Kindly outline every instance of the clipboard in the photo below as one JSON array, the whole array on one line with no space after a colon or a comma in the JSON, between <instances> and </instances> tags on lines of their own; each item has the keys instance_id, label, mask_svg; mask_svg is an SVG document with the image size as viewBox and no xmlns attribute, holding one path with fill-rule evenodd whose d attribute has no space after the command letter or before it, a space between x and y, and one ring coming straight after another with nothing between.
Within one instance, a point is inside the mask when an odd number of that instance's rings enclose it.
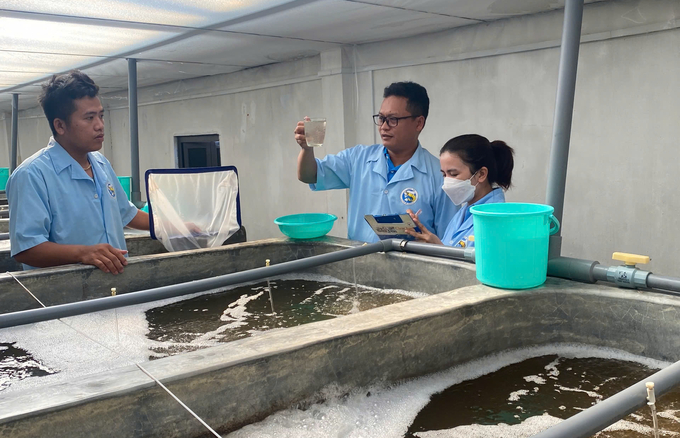
<instances>
[{"instance_id":1,"label":"clipboard","mask_svg":"<svg viewBox=\"0 0 680 438\"><path fill-rule=\"evenodd\" d=\"M365 215L364 218L376 234L380 240L396 238L396 239L415 240L415 238L405 233L405 230L411 228L420 234L420 230L415 224L408 213L395 215Z\"/></svg>"}]
</instances>

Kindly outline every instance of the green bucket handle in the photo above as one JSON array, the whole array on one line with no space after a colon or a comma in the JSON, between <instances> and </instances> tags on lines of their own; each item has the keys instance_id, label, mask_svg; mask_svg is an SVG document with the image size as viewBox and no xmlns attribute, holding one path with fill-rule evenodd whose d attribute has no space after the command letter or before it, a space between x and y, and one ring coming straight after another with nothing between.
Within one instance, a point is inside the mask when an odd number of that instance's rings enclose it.
<instances>
[{"instance_id":1,"label":"green bucket handle","mask_svg":"<svg viewBox=\"0 0 680 438\"><path fill-rule=\"evenodd\" d=\"M549 235L553 235L558 232L560 228L560 224L556 217L555 216L551 214L548 219L549 219L550 223Z\"/></svg>"}]
</instances>

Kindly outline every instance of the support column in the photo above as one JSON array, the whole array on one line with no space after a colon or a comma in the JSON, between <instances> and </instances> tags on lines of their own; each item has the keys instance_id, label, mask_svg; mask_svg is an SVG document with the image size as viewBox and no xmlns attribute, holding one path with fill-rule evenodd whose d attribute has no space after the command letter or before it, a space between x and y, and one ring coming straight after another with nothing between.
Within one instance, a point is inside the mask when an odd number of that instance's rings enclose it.
<instances>
[{"instance_id":1,"label":"support column","mask_svg":"<svg viewBox=\"0 0 680 438\"><path fill-rule=\"evenodd\" d=\"M12 93L12 102L11 131L10 161L10 174L16 169L17 165L18 132L18 118L19 106L18 101L19 93Z\"/></svg>"},{"instance_id":2,"label":"support column","mask_svg":"<svg viewBox=\"0 0 680 438\"><path fill-rule=\"evenodd\" d=\"M327 120L327 127L325 144L316 154L318 158L322 158L326 154L336 154L342 150L353 146L357 144L355 132L356 98L357 93L352 58L352 47L330 49L321 53L321 62L319 74L322 82L323 115ZM347 219L348 191L332 190L326 192L329 213L335 214L339 219L332 231L333 235L347 237ZM366 123L372 123L369 119Z\"/></svg>"},{"instance_id":3,"label":"support column","mask_svg":"<svg viewBox=\"0 0 680 438\"><path fill-rule=\"evenodd\" d=\"M142 208L140 185L139 154L138 116L137 81L137 60L133 58L128 58L128 90L129 112L130 139L131 155L131 200L138 208Z\"/></svg>"},{"instance_id":4,"label":"support column","mask_svg":"<svg viewBox=\"0 0 680 438\"><path fill-rule=\"evenodd\" d=\"M570 139L579 50L583 12L584 0L566 0L564 18L555 110L547 190L546 203L554 207L554 215L562 223ZM550 238L550 258L559 257L561 253L561 245L562 239L561 230Z\"/></svg>"}]
</instances>

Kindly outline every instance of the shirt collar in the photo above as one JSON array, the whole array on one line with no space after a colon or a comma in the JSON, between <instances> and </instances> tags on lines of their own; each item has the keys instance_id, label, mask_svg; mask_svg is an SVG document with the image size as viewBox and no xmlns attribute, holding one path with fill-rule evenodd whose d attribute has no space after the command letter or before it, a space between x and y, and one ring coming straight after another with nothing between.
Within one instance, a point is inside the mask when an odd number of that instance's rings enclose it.
<instances>
[{"instance_id":1,"label":"shirt collar","mask_svg":"<svg viewBox=\"0 0 680 438\"><path fill-rule=\"evenodd\" d=\"M479 205L487 203L493 199L491 198L496 198L496 202L500 199L504 200L504 195L503 191L501 187L493 187L491 191L483 197L478 200L478 201L470 205Z\"/></svg>"},{"instance_id":2,"label":"shirt collar","mask_svg":"<svg viewBox=\"0 0 680 438\"><path fill-rule=\"evenodd\" d=\"M54 167L56 173L58 174L68 167L71 167L71 177L74 179L90 178L70 154L52 137L51 137L46 150L47 154L49 155ZM91 152L87 154L91 163L95 162L103 163L103 159L98 155ZM80 175L81 172L77 172L78 169L82 169L82 175Z\"/></svg>"},{"instance_id":3,"label":"shirt collar","mask_svg":"<svg viewBox=\"0 0 680 438\"><path fill-rule=\"evenodd\" d=\"M419 141L417 148L412 157L405 163L402 166L408 165L415 168L419 171L423 173L427 172L425 157L425 151ZM387 166L380 161L384 159L386 164L387 160L384 154L386 150L383 144L383 148L376 148L367 158L367 162L378 162L379 166L374 166L374 170L376 170L381 166ZM378 170L377 173L385 173Z\"/></svg>"},{"instance_id":4,"label":"shirt collar","mask_svg":"<svg viewBox=\"0 0 680 438\"><path fill-rule=\"evenodd\" d=\"M481 198L473 204L467 204L465 207L465 219L471 215L470 211L470 207L476 205L480 205L488 203L494 203L505 202L505 197L503 189L501 187L495 186L488 194Z\"/></svg>"}]
</instances>

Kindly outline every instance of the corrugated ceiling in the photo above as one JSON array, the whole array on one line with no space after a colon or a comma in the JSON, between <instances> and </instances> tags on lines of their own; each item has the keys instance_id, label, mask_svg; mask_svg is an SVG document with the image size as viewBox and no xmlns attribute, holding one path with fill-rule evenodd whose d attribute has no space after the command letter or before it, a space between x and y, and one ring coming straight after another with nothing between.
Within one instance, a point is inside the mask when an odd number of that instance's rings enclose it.
<instances>
[{"instance_id":1,"label":"corrugated ceiling","mask_svg":"<svg viewBox=\"0 0 680 438\"><path fill-rule=\"evenodd\" d=\"M79 68L91 75L104 92L125 90L127 82L126 57L138 58L138 86L147 86L177 80L225 73L314 54L329 48L413 36L492 20L562 8L565 1L537 0L89 0L4 0L0 5L0 111L10 111L11 92L20 92L20 108L35 107L40 83L52 74Z\"/></svg>"}]
</instances>

